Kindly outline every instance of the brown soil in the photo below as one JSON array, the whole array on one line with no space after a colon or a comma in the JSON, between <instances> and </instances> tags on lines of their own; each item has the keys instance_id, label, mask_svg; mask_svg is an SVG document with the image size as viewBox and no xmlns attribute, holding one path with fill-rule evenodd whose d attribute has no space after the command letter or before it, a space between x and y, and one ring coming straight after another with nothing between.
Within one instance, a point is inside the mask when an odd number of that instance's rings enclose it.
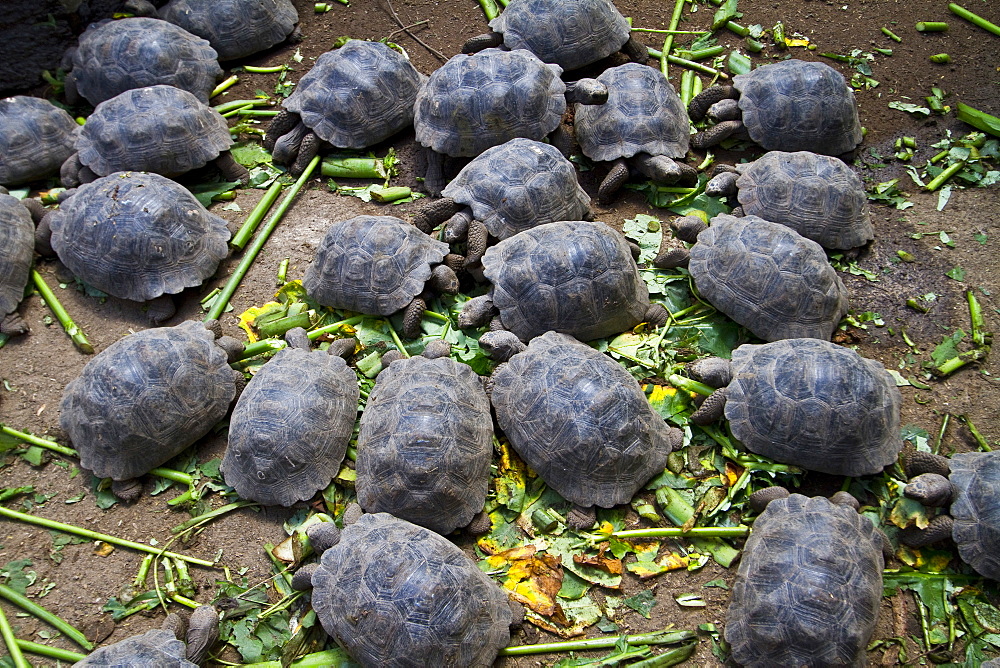
<instances>
[{"instance_id":1,"label":"brown soil","mask_svg":"<svg viewBox=\"0 0 1000 668\"><path fill-rule=\"evenodd\" d=\"M956 190L944 211L935 211L936 196L920 193L894 160L889 167L860 170L864 177L883 181L896 175L916 206L904 211L873 206L876 241L858 263L879 276L877 281L844 274L854 313L879 312L885 325L849 330L845 340L904 376L921 378L921 365L944 335L970 328L964 292L972 289L982 306L988 331L997 327L1000 289L998 189ZM849 53L853 49L892 48L892 57L877 55L870 68L879 86L857 94L867 137L863 146L891 156L894 139L907 134L918 140L917 164L937 152L929 145L943 137L947 128L961 136L969 129L948 116L919 121L886 105L895 100L919 102L937 85L949 93L948 104L959 101L1000 116L1000 40L952 15L943 0L801 0L786 3L741 0L742 24L770 26L779 20L817 45L819 50L792 49L795 57L818 60L817 52ZM398 27L420 23L414 30L423 42L450 57L466 39L485 30L486 20L474 0L355 0L349 8L336 3L328 14L314 14L312 1L298 0L304 41L251 58L246 65L286 64L297 47L305 58L292 77L295 81L339 35L368 39L390 38L404 47L419 70L428 74L442 62ZM141 558L124 548L99 557L91 544L66 545L59 564L51 558L52 534L6 520L0 526L0 564L28 557L38 578L28 591L41 603L77 627L88 627L104 617L100 608L132 580ZM58 407L63 388L90 359L75 349L37 297L28 298L20 309L33 331L0 349L0 423L59 440ZM36 468L9 454L0 461L0 488L31 485L48 499L36 506L35 513L141 542L170 540L170 528L188 516L167 506L165 497L145 495L139 502L102 511L95 506L88 479L57 459ZM235 314L271 298L278 262L290 257L289 278L300 278L328 224L361 213L408 214L414 206L385 207L334 195L317 179L299 197L232 299ZM929 390L903 386L903 422L937 433L945 416L966 416L992 445L1000 442L1000 370L993 358L941 380L928 380ZM630 632L724 622L727 590L701 587L720 576L731 583L734 574L713 565L697 572L672 572L643 583L627 578L626 594L652 587L658 602L649 621L634 613L623 616L622 627ZM221 562L254 582L269 578L271 569L260 545L284 539L281 523L292 510L241 510L211 524L185 551L208 559L221 554ZM141 307L114 299L100 300L67 288L58 295L99 351L130 332L148 327ZM902 595L886 600L876 639L920 633L913 598ZM666 28L672 4L657 0L619 0L618 7L640 27ZM597 218L616 225L640 212L667 217L631 192L612 206L596 208ZM199 297L223 282L240 259L233 256L202 289L186 292L173 323L201 317ZM19 637L76 649L64 637L45 642L47 626L2 604ZM273 91L276 75L240 73L241 83L227 94L229 99L249 98L258 89ZM414 186L415 153L412 132L391 142L403 159L400 184ZM943 437L943 452L975 449L971 433L954 418ZM116 626L108 642L157 626L161 617L136 615ZM221 571L195 568L199 600L210 600ZM263 191L245 190L235 199L242 212L213 209L235 221L251 209ZM1000 5L983 0L967 0L966 7L1000 24ZM201 462L222 455L224 440L208 437L197 450ZM672 598L696 590L708 601L705 608L680 608ZM914 30L915 21L949 21L949 32L923 35ZM682 25L700 29L709 22L715 7L705 4ZM527 624L513 642L543 642L550 636ZM927 314L906 307L907 298L937 294ZM714 664L708 640L701 641L690 665ZM946 230L955 247L942 245L935 233L915 240L912 235ZM580 175L585 188L594 195L599 171ZM43 262L38 268L51 285L57 283L53 265ZM947 51L951 65L932 65L927 56ZM228 334L242 336L231 313L222 320ZM944 275L957 265L967 272L961 283ZM904 39L897 45L879 31L887 26ZM900 249L913 255L913 263L899 262ZM777 55L770 46L755 62ZM831 63L850 77L853 71L842 63ZM645 34L645 43L656 47L659 38ZM911 662L919 649L907 640ZM917 350L903 342L904 329ZM537 665L527 660L499 665ZM722 42L738 42L723 32Z\"/></svg>"}]
</instances>

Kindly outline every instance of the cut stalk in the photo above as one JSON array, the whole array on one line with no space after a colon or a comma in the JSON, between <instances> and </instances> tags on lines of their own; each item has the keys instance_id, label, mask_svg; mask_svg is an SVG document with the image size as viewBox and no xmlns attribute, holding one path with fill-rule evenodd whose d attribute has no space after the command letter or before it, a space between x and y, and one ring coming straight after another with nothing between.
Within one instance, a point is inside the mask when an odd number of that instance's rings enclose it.
<instances>
[{"instance_id":1,"label":"cut stalk","mask_svg":"<svg viewBox=\"0 0 1000 668\"><path fill-rule=\"evenodd\" d=\"M265 339L256 342L247 344L239 359L241 361L250 359L259 355L271 352L276 352L287 347L287 343L279 339Z\"/></svg>"},{"instance_id":2,"label":"cut stalk","mask_svg":"<svg viewBox=\"0 0 1000 668\"><path fill-rule=\"evenodd\" d=\"M310 177L320 161L320 156L316 155L310 162L296 182L289 190L284 199L249 247L240 263L214 302L213 307L206 316L205 321L217 319L222 315L232 296L254 261L303 186Z\"/></svg>"},{"instance_id":3,"label":"cut stalk","mask_svg":"<svg viewBox=\"0 0 1000 668\"><path fill-rule=\"evenodd\" d=\"M339 649L333 649L308 654L289 664L289 668L327 668L334 666L342 665L348 658L345 652ZM247 664L238 664L232 668L284 668L282 661L269 661Z\"/></svg>"},{"instance_id":4,"label":"cut stalk","mask_svg":"<svg viewBox=\"0 0 1000 668\"><path fill-rule=\"evenodd\" d=\"M350 327L359 323L366 317L362 315L351 317L313 330L308 333L309 340L315 340L325 334L335 332L346 327Z\"/></svg>"},{"instance_id":5,"label":"cut stalk","mask_svg":"<svg viewBox=\"0 0 1000 668\"><path fill-rule=\"evenodd\" d=\"M693 96L692 90L693 92L694 80L697 75L691 70L684 70L681 76L680 87L680 97L685 109L688 107Z\"/></svg>"},{"instance_id":6,"label":"cut stalk","mask_svg":"<svg viewBox=\"0 0 1000 668\"><path fill-rule=\"evenodd\" d=\"M656 56L660 59L660 70L666 78L668 75L668 63L674 39L674 34L668 33L662 46L662 52ZM672 31L676 30L679 24L685 1L686 0L676 0L670 22L667 30Z\"/></svg>"},{"instance_id":7,"label":"cut stalk","mask_svg":"<svg viewBox=\"0 0 1000 668\"><path fill-rule=\"evenodd\" d=\"M238 77L236 75L232 75L217 85L210 95L210 99L215 97L234 85L239 81Z\"/></svg>"},{"instance_id":8,"label":"cut stalk","mask_svg":"<svg viewBox=\"0 0 1000 668\"><path fill-rule=\"evenodd\" d=\"M947 64L951 62L950 55L946 53L937 53L939 54L934 54L929 57L930 61L937 64Z\"/></svg>"},{"instance_id":9,"label":"cut stalk","mask_svg":"<svg viewBox=\"0 0 1000 668\"><path fill-rule=\"evenodd\" d=\"M655 29L649 28L633 27L630 31L637 32L645 32L657 34L688 35L702 35L707 34L711 31L693 31L675 30Z\"/></svg>"},{"instance_id":10,"label":"cut stalk","mask_svg":"<svg viewBox=\"0 0 1000 668\"><path fill-rule=\"evenodd\" d=\"M618 538L663 538L667 537L676 538L739 538L748 536L752 529L747 526L741 525L736 527L694 527L686 531L681 528L651 528L613 532L611 536Z\"/></svg>"},{"instance_id":11,"label":"cut stalk","mask_svg":"<svg viewBox=\"0 0 1000 668\"><path fill-rule=\"evenodd\" d=\"M280 112L276 110L255 110L247 108L237 110L236 114L240 116L251 117L272 117L277 116Z\"/></svg>"},{"instance_id":12,"label":"cut stalk","mask_svg":"<svg viewBox=\"0 0 1000 668\"><path fill-rule=\"evenodd\" d=\"M499 16L500 10L494 0L479 0L479 3L486 17L487 21L491 21Z\"/></svg>"},{"instance_id":13,"label":"cut stalk","mask_svg":"<svg viewBox=\"0 0 1000 668\"><path fill-rule=\"evenodd\" d=\"M947 31L949 26L946 22L917 22L915 25L916 30L920 32L942 32Z\"/></svg>"},{"instance_id":14,"label":"cut stalk","mask_svg":"<svg viewBox=\"0 0 1000 668\"><path fill-rule=\"evenodd\" d=\"M973 437L976 441L981 451L986 452L991 452L993 449L985 438L978 430L967 415L963 414L958 416L959 421L966 425Z\"/></svg>"},{"instance_id":15,"label":"cut stalk","mask_svg":"<svg viewBox=\"0 0 1000 668\"><path fill-rule=\"evenodd\" d=\"M276 276L276 282L279 287L283 285L287 280L287 273L290 261L290 257L286 257L280 262Z\"/></svg>"},{"instance_id":16,"label":"cut stalk","mask_svg":"<svg viewBox=\"0 0 1000 668\"><path fill-rule=\"evenodd\" d=\"M32 269L31 275L35 288L43 300L53 313L73 342L77 349L86 354L92 354L94 350L81 328L78 327L63 307L53 292L36 269Z\"/></svg>"},{"instance_id":17,"label":"cut stalk","mask_svg":"<svg viewBox=\"0 0 1000 668\"><path fill-rule=\"evenodd\" d=\"M8 654L15 668L32 668L24 657L20 647L12 629L6 617L0 608L0 635L3 639L8 651Z\"/></svg>"},{"instance_id":18,"label":"cut stalk","mask_svg":"<svg viewBox=\"0 0 1000 668\"><path fill-rule=\"evenodd\" d=\"M23 652L25 652L58 660L75 663L84 659L88 655L68 650L49 646L25 640L16 640L17 644Z\"/></svg>"},{"instance_id":19,"label":"cut stalk","mask_svg":"<svg viewBox=\"0 0 1000 668\"><path fill-rule=\"evenodd\" d=\"M956 107L956 117L960 120L984 132L1000 137L1000 118L978 110L962 103L958 103Z\"/></svg>"},{"instance_id":20,"label":"cut stalk","mask_svg":"<svg viewBox=\"0 0 1000 668\"><path fill-rule=\"evenodd\" d=\"M204 524L216 518L233 511L245 507L258 505L256 502L245 500L240 501L228 504L206 513L190 519L172 528L170 533L178 534L190 528Z\"/></svg>"},{"instance_id":21,"label":"cut stalk","mask_svg":"<svg viewBox=\"0 0 1000 668\"><path fill-rule=\"evenodd\" d=\"M320 167L322 176L337 178L382 179L387 177L381 159L366 157L350 157L348 158L328 158L322 161Z\"/></svg>"},{"instance_id":22,"label":"cut stalk","mask_svg":"<svg viewBox=\"0 0 1000 668\"><path fill-rule=\"evenodd\" d=\"M279 195L283 185L277 180L275 180L245 220L243 224L229 244L234 247L242 249L247 243L252 235Z\"/></svg>"},{"instance_id":23,"label":"cut stalk","mask_svg":"<svg viewBox=\"0 0 1000 668\"><path fill-rule=\"evenodd\" d=\"M271 66L269 67L251 66L247 65L242 67L246 72L266 74L271 73L279 73L287 69L286 65Z\"/></svg>"},{"instance_id":24,"label":"cut stalk","mask_svg":"<svg viewBox=\"0 0 1000 668\"><path fill-rule=\"evenodd\" d=\"M46 439L24 432L16 430L0 423L0 433L8 435L30 444L45 448L71 457L78 458L78 454L76 450L59 444L53 441Z\"/></svg>"},{"instance_id":25,"label":"cut stalk","mask_svg":"<svg viewBox=\"0 0 1000 668\"><path fill-rule=\"evenodd\" d=\"M1000 37L1000 27L966 9L955 3L950 3L948 6L949 10L960 17L971 22L977 26L994 34Z\"/></svg>"},{"instance_id":26,"label":"cut stalk","mask_svg":"<svg viewBox=\"0 0 1000 668\"><path fill-rule=\"evenodd\" d=\"M927 192L932 192L938 189L965 166L966 162L964 160L954 163L945 168L939 175L927 183L924 187Z\"/></svg>"},{"instance_id":27,"label":"cut stalk","mask_svg":"<svg viewBox=\"0 0 1000 668\"><path fill-rule=\"evenodd\" d=\"M896 42L901 42L902 38L897 35L890 30L886 27L882 27L881 30L882 33L891 39Z\"/></svg>"},{"instance_id":28,"label":"cut stalk","mask_svg":"<svg viewBox=\"0 0 1000 668\"><path fill-rule=\"evenodd\" d=\"M194 564L209 567L216 567L213 562L164 550L151 546L72 525L59 522L0 507L0 515L15 520L85 537L94 540L99 540L115 545L156 555L161 555L183 560Z\"/></svg>"},{"instance_id":29,"label":"cut stalk","mask_svg":"<svg viewBox=\"0 0 1000 668\"><path fill-rule=\"evenodd\" d=\"M734 33L740 37L747 37L749 34L749 29L746 27L736 23L730 20L725 23L724 27Z\"/></svg>"},{"instance_id":30,"label":"cut stalk","mask_svg":"<svg viewBox=\"0 0 1000 668\"><path fill-rule=\"evenodd\" d=\"M412 196L412 192L409 187L401 186L396 186L377 189L373 188L370 192L372 200L381 203L389 203Z\"/></svg>"},{"instance_id":31,"label":"cut stalk","mask_svg":"<svg viewBox=\"0 0 1000 668\"><path fill-rule=\"evenodd\" d=\"M684 55L678 57L683 57L689 60L696 61L702 60L713 57L721 53L726 49L721 45L718 45L694 51L677 52Z\"/></svg>"},{"instance_id":32,"label":"cut stalk","mask_svg":"<svg viewBox=\"0 0 1000 668\"><path fill-rule=\"evenodd\" d=\"M678 57L673 55L665 56L666 61L704 74L710 77L716 77L724 79L729 79L727 74L706 65ZM648 47L647 51L652 58L664 59L662 52Z\"/></svg>"},{"instance_id":33,"label":"cut stalk","mask_svg":"<svg viewBox=\"0 0 1000 668\"><path fill-rule=\"evenodd\" d=\"M400 353L401 353L405 359L411 357L397 333L388 320L386 320L385 323L390 332L391 337Z\"/></svg>"},{"instance_id":34,"label":"cut stalk","mask_svg":"<svg viewBox=\"0 0 1000 668\"><path fill-rule=\"evenodd\" d=\"M58 630L74 642L87 650L91 650L95 646L86 639L83 633L46 609L16 591L5 585L0 584L0 595L11 603L21 608L33 616Z\"/></svg>"},{"instance_id":35,"label":"cut stalk","mask_svg":"<svg viewBox=\"0 0 1000 668\"><path fill-rule=\"evenodd\" d=\"M224 112L220 112L224 118L229 118L236 115L241 111L252 108L252 104L245 104L236 107Z\"/></svg>"},{"instance_id":36,"label":"cut stalk","mask_svg":"<svg viewBox=\"0 0 1000 668\"><path fill-rule=\"evenodd\" d=\"M266 105L270 105L270 100L262 98L258 98L256 99L233 100L213 106L213 109L222 114L238 109L243 108Z\"/></svg>"},{"instance_id":37,"label":"cut stalk","mask_svg":"<svg viewBox=\"0 0 1000 668\"><path fill-rule=\"evenodd\" d=\"M987 345L986 339L986 335L984 331L985 322L983 318L981 306L971 290L966 290L966 297L970 315L971 333L971 338L974 344L978 346Z\"/></svg>"},{"instance_id":38,"label":"cut stalk","mask_svg":"<svg viewBox=\"0 0 1000 668\"><path fill-rule=\"evenodd\" d=\"M708 385L695 380L684 377L677 374L672 374L668 376L667 381L676 388L703 395L704 396L709 396L717 390Z\"/></svg>"},{"instance_id":39,"label":"cut stalk","mask_svg":"<svg viewBox=\"0 0 1000 668\"><path fill-rule=\"evenodd\" d=\"M611 636L603 638L512 646L500 650L498 656L521 656L557 652L582 651L601 649L614 648L622 638L621 636ZM640 646L645 645L674 644L697 638L695 632L686 630L674 631L664 631L630 635L624 636L624 640L630 645Z\"/></svg>"}]
</instances>

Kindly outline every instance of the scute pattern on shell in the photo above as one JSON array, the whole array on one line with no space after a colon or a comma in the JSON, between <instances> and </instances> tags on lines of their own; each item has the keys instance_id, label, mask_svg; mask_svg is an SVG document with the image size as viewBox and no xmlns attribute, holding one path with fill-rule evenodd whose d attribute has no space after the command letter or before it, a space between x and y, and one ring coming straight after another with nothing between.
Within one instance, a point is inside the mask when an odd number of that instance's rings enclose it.
<instances>
[{"instance_id":1,"label":"scute pattern on shell","mask_svg":"<svg viewBox=\"0 0 1000 668\"><path fill-rule=\"evenodd\" d=\"M172 86L192 93L202 104L207 104L210 94L223 71L217 60L218 55L208 42L169 22L154 18L134 17L115 20L107 20L91 24L81 36L77 50L73 57L73 73L79 93L92 104L96 105L131 89L163 84Z\"/></svg>"},{"instance_id":2,"label":"scute pattern on shell","mask_svg":"<svg viewBox=\"0 0 1000 668\"><path fill-rule=\"evenodd\" d=\"M303 284L309 296L324 305L375 315L390 315L408 305L422 290L432 271L431 265L440 263L448 252L448 245L431 238L403 220L389 216L372 216L364 215L331 224L317 251L315 261L306 269Z\"/></svg>"},{"instance_id":3,"label":"scute pattern on shell","mask_svg":"<svg viewBox=\"0 0 1000 668\"><path fill-rule=\"evenodd\" d=\"M671 428L653 411L635 379L612 359L565 334L549 332L532 340L525 351L517 354L494 372L491 399L500 426L521 458L564 498L585 507L595 505L606 507L629 502L640 488L663 469L673 444Z\"/></svg>"},{"instance_id":4,"label":"scute pattern on shell","mask_svg":"<svg viewBox=\"0 0 1000 668\"><path fill-rule=\"evenodd\" d=\"M413 108L421 83L421 76L405 56L385 44L360 40L349 40L344 46L319 56L315 64L300 80L295 90L282 105L289 111L300 114L303 122L322 139L339 148L364 148L383 141L411 124L414 116Z\"/></svg>"},{"instance_id":5,"label":"scute pattern on shell","mask_svg":"<svg viewBox=\"0 0 1000 668\"><path fill-rule=\"evenodd\" d=\"M228 366L226 353L214 343L214 337L200 322L188 321L176 326L139 331L115 342L88 362L79 376L66 386L61 404L60 424L79 453L81 466L98 476L124 480L139 476L160 465L196 441L225 415L236 391L232 369Z\"/></svg>"},{"instance_id":6,"label":"scute pattern on shell","mask_svg":"<svg viewBox=\"0 0 1000 668\"><path fill-rule=\"evenodd\" d=\"M733 658L746 667L793 666L865 666L865 648L875 629L882 592L882 561L881 540L871 522L849 507L839 506L822 497L808 498L794 493L789 498L772 501L757 519L743 551L726 618L725 639L731 644Z\"/></svg>"},{"instance_id":7,"label":"scute pattern on shell","mask_svg":"<svg viewBox=\"0 0 1000 668\"><path fill-rule=\"evenodd\" d=\"M464 167L442 192L442 196L449 197L462 204L470 206L477 220L482 221L491 235L502 240L526 229L550 222L582 219L590 210L590 197L579 184L574 166L554 146L529 139L517 138L487 150Z\"/></svg>"},{"instance_id":8,"label":"scute pattern on shell","mask_svg":"<svg viewBox=\"0 0 1000 668\"><path fill-rule=\"evenodd\" d=\"M293 30L298 20L298 13L290 0L172 0L158 11L160 17L208 41L217 52L219 60L231 60L245 57L268 48L283 41Z\"/></svg>"},{"instance_id":9,"label":"scute pattern on shell","mask_svg":"<svg viewBox=\"0 0 1000 668\"><path fill-rule=\"evenodd\" d=\"M0 184L15 185L46 177L57 172L64 161L73 153L78 126L69 113L44 99L26 96L16 96L0 99L0 127L4 128L0 135Z\"/></svg>"},{"instance_id":10,"label":"scute pattern on shell","mask_svg":"<svg viewBox=\"0 0 1000 668\"><path fill-rule=\"evenodd\" d=\"M489 484L493 430L489 401L479 378L470 367L448 358L414 357L395 361L379 374L361 419L358 445L356 491L360 505L368 512L385 512L443 534L465 526L483 509Z\"/></svg>"},{"instance_id":11,"label":"scute pattern on shell","mask_svg":"<svg viewBox=\"0 0 1000 668\"><path fill-rule=\"evenodd\" d=\"M702 296L722 312L766 341L805 337L829 339L848 307L847 290L827 259L825 252L816 242L806 239L786 226L764 220L755 216L735 217L721 213L712 219L710 227L700 233L696 244L691 248L689 269Z\"/></svg>"},{"instance_id":12,"label":"scute pattern on shell","mask_svg":"<svg viewBox=\"0 0 1000 668\"><path fill-rule=\"evenodd\" d=\"M169 631L161 629L154 629L107 646L96 649L85 658L73 664L73 668L91 668L116 666L156 666L156 668L197 668L197 664L191 662L186 659L187 648L184 642L178 639Z\"/></svg>"},{"instance_id":13,"label":"scute pattern on shell","mask_svg":"<svg viewBox=\"0 0 1000 668\"><path fill-rule=\"evenodd\" d=\"M341 357L318 352L287 348L280 351L254 375L236 403L230 421L228 446L220 468L227 483L234 487L240 496L267 505L287 506L309 499L318 491L327 487L339 470L345 456L357 415L359 392L356 376Z\"/></svg>"},{"instance_id":14,"label":"scute pattern on shell","mask_svg":"<svg viewBox=\"0 0 1000 668\"><path fill-rule=\"evenodd\" d=\"M492 665L498 651L509 643L511 614L505 594L460 549L439 534L384 513L363 515L357 522L344 528L339 543L323 553L320 567L313 576L312 604L325 630L342 644L354 660L365 666L466 666L484 668Z\"/></svg>"},{"instance_id":15,"label":"scute pattern on shell","mask_svg":"<svg viewBox=\"0 0 1000 668\"><path fill-rule=\"evenodd\" d=\"M846 476L874 475L895 461L902 447L900 432L901 395L892 378L879 361L863 358L852 350L823 340L804 338L786 340L760 345L741 345L732 354L733 379L726 389L725 415L735 436L751 451L805 469Z\"/></svg>"},{"instance_id":16,"label":"scute pattern on shell","mask_svg":"<svg viewBox=\"0 0 1000 668\"><path fill-rule=\"evenodd\" d=\"M510 49L527 49L544 62L556 64L566 70L573 70L595 62L618 51L630 38L630 25L610 0L513 0L500 15L488 24L492 30L503 33L505 46Z\"/></svg>"},{"instance_id":17,"label":"scute pattern on shell","mask_svg":"<svg viewBox=\"0 0 1000 668\"><path fill-rule=\"evenodd\" d=\"M805 151L793 152L770 151L745 167L737 181L738 199L746 215L754 215L789 227L829 249L850 249L863 246L874 238L868 200L863 183L856 173L840 159Z\"/></svg>"},{"instance_id":18,"label":"scute pattern on shell","mask_svg":"<svg viewBox=\"0 0 1000 668\"><path fill-rule=\"evenodd\" d=\"M80 134L77 144L81 162L102 177L117 171L149 171L169 176L182 173L205 165L234 144L225 119L218 112L201 103L189 93L166 84L127 91L96 106Z\"/></svg>"},{"instance_id":19,"label":"scute pattern on shell","mask_svg":"<svg viewBox=\"0 0 1000 668\"><path fill-rule=\"evenodd\" d=\"M80 186L50 218L51 244L59 258L75 275L94 287L114 296L135 301L145 301L167 294L176 294L189 287L197 286L214 274L220 261L227 256L230 234L225 220L211 213L183 186L155 173L117 172Z\"/></svg>"},{"instance_id":20,"label":"scute pattern on shell","mask_svg":"<svg viewBox=\"0 0 1000 668\"><path fill-rule=\"evenodd\" d=\"M566 87L560 78L561 67L545 64L527 50L504 51L497 49L486 49L473 55L457 54L433 72L417 96L414 121L417 142L438 152L452 156L476 156L489 148L518 137L540 140L558 127L566 107L565 94Z\"/></svg>"},{"instance_id":21,"label":"scute pattern on shell","mask_svg":"<svg viewBox=\"0 0 1000 668\"><path fill-rule=\"evenodd\" d=\"M16 310L24 295L25 287L29 279L35 244L34 236L35 226L27 209L14 197L0 193L0 320Z\"/></svg>"},{"instance_id":22,"label":"scute pattern on shell","mask_svg":"<svg viewBox=\"0 0 1000 668\"><path fill-rule=\"evenodd\" d=\"M603 222L561 221L528 229L501 242L487 250L482 260L485 275L493 284L493 300L504 326L524 341L550 330L567 333L586 341L622 332L641 322L650 305L647 288L639 276L635 262L623 237Z\"/></svg>"},{"instance_id":23,"label":"scute pattern on shell","mask_svg":"<svg viewBox=\"0 0 1000 668\"><path fill-rule=\"evenodd\" d=\"M733 78L733 85L740 93L739 103L743 122L752 140L767 150L796 151L804 150L829 155L838 155L853 150L862 140L861 127L854 94L840 73L824 63L791 59L765 65Z\"/></svg>"},{"instance_id":24,"label":"scute pattern on shell","mask_svg":"<svg viewBox=\"0 0 1000 668\"><path fill-rule=\"evenodd\" d=\"M689 149L690 123L687 112L676 91L659 70L644 65L630 63L605 70L597 79L608 87L608 101L602 105L576 105L574 126L581 149L586 156L596 161L608 161L635 156L639 152L682 159Z\"/></svg>"},{"instance_id":25,"label":"scute pattern on shell","mask_svg":"<svg viewBox=\"0 0 1000 668\"><path fill-rule=\"evenodd\" d=\"M1000 483L1000 451L987 452L961 453L953 454L950 460L951 473L948 479L958 488L958 496L949 509L954 520L952 535L958 547L961 559L981 574L994 580L1000 580L1000 506L997 502L997 490Z\"/></svg>"}]
</instances>

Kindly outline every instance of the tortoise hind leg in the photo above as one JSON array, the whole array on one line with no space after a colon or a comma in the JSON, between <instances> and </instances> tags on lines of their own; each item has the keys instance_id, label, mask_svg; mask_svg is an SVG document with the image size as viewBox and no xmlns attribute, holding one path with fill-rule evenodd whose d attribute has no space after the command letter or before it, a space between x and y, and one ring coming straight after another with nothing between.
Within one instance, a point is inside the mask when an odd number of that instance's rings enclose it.
<instances>
[{"instance_id":1,"label":"tortoise hind leg","mask_svg":"<svg viewBox=\"0 0 1000 668\"><path fill-rule=\"evenodd\" d=\"M502 46L503 42L503 37L502 33L491 31L491 32L479 35L471 38L462 46L461 53L466 54L476 53L488 48L496 48Z\"/></svg>"},{"instance_id":2,"label":"tortoise hind leg","mask_svg":"<svg viewBox=\"0 0 1000 668\"><path fill-rule=\"evenodd\" d=\"M628 167L624 159L618 159L613 163L609 172L601 183L598 189L598 198L599 202L604 203L610 202L615 193L621 188L628 179L630 174Z\"/></svg>"}]
</instances>

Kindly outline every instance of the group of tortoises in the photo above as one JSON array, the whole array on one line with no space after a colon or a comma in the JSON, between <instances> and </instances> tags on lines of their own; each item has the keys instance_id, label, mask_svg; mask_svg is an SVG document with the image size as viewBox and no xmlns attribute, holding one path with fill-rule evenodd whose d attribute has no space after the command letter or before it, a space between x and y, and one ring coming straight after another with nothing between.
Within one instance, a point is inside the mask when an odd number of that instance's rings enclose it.
<instances>
[{"instance_id":1,"label":"group of tortoises","mask_svg":"<svg viewBox=\"0 0 1000 668\"><path fill-rule=\"evenodd\" d=\"M413 359L385 358L357 432L357 498L364 512L340 531L328 523L309 533L322 561L299 576L325 629L362 664L490 665L516 621L503 593L441 534L483 527L495 422L523 460L573 506L567 523L583 529L594 524L593 509L626 503L662 469L683 435L654 411L634 378L610 358L584 343L668 319L664 306L651 302L627 240L605 223L591 221L590 200L563 152L573 148L562 119L573 103L575 139L590 161L612 163L596 194L607 203L634 170L664 183L694 179L686 153L741 135L770 151L758 160L723 171L709 183L709 193L739 200L738 214L677 221L677 236L694 246L662 254L658 266L686 266L702 296L767 344L740 346L730 360L702 359L690 371L718 389L690 419L700 425L724 417L747 450L807 469L851 477L876 474L900 455L899 391L881 364L828 341L847 308L847 293L823 250L858 250L873 239L866 198L856 175L836 157L853 151L862 138L853 94L829 66L792 59L760 67L696 98L686 110L609 0L513 0L490 29L427 78L389 45L353 40L317 59L268 130L263 144L296 174L324 147L365 148L414 125L417 141L428 150L424 188L435 198L408 222L391 216L362 216L332 223L302 281L311 299L334 308L388 317L403 311L403 335L418 339L428 299L459 290L460 275L488 282L488 292L467 302L457 323L464 328L488 327L478 341L500 363L486 380L434 342ZM285 40L297 19L284 0L236 3L212 14L225 25L209 25L197 0L174 0L160 9L132 0L132 10L147 16L92 25L72 55L67 91L97 106L81 130L65 112L33 97L1 100L0 114L14 131L0 135L0 185L18 185L55 173L75 189L32 231L34 213L0 195L1 253L18 248L0 272L0 333L24 328L14 318L35 244L89 284L122 298L151 302L150 319L160 323L174 315L168 296L203 283L227 254L227 225L168 178L214 161L228 178L246 179L226 150L232 142L224 120L204 104L224 60ZM214 324L188 322L129 335L95 357L65 390L60 421L86 468L115 481L116 494L135 499L137 478L197 440L229 412L229 445L220 470L238 495L262 504L288 506L314 497L340 470L354 432L360 391L350 362L359 344L348 338L315 353L302 329L248 383L228 365L242 350ZM726 633L736 660L747 665L858 664L874 626L881 589L884 537L854 511L821 499L775 494L756 521L734 586ZM912 545L954 536L964 560L996 580L999 515L987 492L1000 474L995 456L983 455L913 466L938 477L915 479L906 494L952 509ZM123 645L121 657L145 655L151 643L179 660L184 650L170 633ZM608 68L594 79L572 79L572 72L620 51L633 63ZM443 156L470 159L446 187ZM689 116L718 122L693 138ZM144 57L139 49L163 49L169 57ZM207 28L197 38L176 25Z\"/></svg>"}]
</instances>

